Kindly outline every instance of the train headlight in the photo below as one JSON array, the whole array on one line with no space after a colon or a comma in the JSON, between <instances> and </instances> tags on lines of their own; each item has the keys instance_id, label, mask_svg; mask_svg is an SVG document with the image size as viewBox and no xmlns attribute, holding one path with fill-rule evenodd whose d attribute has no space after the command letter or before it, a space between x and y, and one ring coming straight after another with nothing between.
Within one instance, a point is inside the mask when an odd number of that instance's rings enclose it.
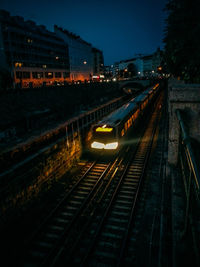
<instances>
[{"instance_id":1,"label":"train headlight","mask_svg":"<svg viewBox=\"0 0 200 267\"><path fill-rule=\"evenodd\" d=\"M118 146L118 142L116 142L105 144L98 142L94 141L91 145L92 148L99 149L105 149L110 150L108 149L112 150L110 149L116 149Z\"/></svg>"},{"instance_id":2,"label":"train headlight","mask_svg":"<svg viewBox=\"0 0 200 267\"><path fill-rule=\"evenodd\" d=\"M99 149L103 149L105 145L102 143L97 142L93 142L91 145L92 148Z\"/></svg>"},{"instance_id":3,"label":"train headlight","mask_svg":"<svg viewBox=\"0 0 200 267\"><path fill-rule=\"evenodd\" d=\"M106 144L104 148L107 149L116 149L118 146L118 142L116 142L112 143Z\"/></svg>"}]
</instances>

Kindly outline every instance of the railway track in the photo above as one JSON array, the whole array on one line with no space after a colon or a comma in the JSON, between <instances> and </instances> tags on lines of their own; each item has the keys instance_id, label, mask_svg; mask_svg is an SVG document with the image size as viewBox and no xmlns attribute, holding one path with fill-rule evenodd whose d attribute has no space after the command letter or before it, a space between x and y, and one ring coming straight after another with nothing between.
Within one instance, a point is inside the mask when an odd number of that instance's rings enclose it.
<instances>
[{"instance_id":1,"label":"railway track","mask_svg":"<svg viewBox=\"0 0 200 267\"><path fill-rule=\"evenodd\" d=\"M134 245L130 246L132 238L130 238L131 228L134 224L135 214L142 178L144 177L152 145L159 111L155 111L148 126L143 137L138 142L137 146L128 145L111 161L107 162L100 159L94 162L90 162L85 165L80 175L75 179L76 181L59 203L44 221L28 242L24 257L21 262L21 266L61 266L68 263L72 265L94 266L103 264L106 266L115 266L124 263L124 254L128 255L134 251ZM126 257L126 263L128 263L130 256Z\"/></svg>"},{"instance_id":2,"label":"railway track","mask_svg":"<svg viewBox=\"0 0 200 267\"><path fill-rule=\"evenodd\" d=\"M95 196L99 191L102 186L105 182L107 177L112 171L114 167L117 163L118 158L116 156L116 159L109 163L96 161L88 163L84 166L82 171L76 179L75 178L76 182L71 186L71 188L52 211L45 219L39 227L32 235L27 242L27 247L25 253L25 259L23 259L23 265L27 267L30 263L33 266L48 265L49 260L53 258L57 251L69 234L74 231L76 232L76 223L81 216L84 211ZM72 227L74 229L72 232Z\"/></svg>"},{"instance_id":3,"label":"railway track","mask_svg":"<svg viewBox=\"0 0 200 267\"><path fill-rule=\"evenodd\" d=\"M61 248L57 256L51 265L52 266L62 266L64 262L69 264L72 266L119 266L124 263L128 265L132 263L132 255L134 255L134 250L135 244L130 245L134 238L130 238L131 232L131 228L134 222L138 198L143 177L144 177L150 154L158 118L159 116L159 111L153 113L153 115L148 128L138 144L136 149L132 152L133 147L129 146L123 155L124 158L120 161L121 168L115 169L114 180L112 176L109 186L107 186L98 202L98 206L93 210L92 215L88 223L76 240L70 247L67 243ZM124 262L124 256L126 253L126 259Z\"/></svg>"}]
</instances>

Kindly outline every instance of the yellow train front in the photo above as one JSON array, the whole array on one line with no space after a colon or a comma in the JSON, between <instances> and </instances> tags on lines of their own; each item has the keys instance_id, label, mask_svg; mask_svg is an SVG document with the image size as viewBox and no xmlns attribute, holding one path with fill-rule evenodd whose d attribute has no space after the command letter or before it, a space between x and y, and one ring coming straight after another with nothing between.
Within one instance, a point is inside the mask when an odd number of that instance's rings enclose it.
<instances>
[{"instance_id":1,"label":"yellow train front","mask_svg":"<svg viewBox=\"0 0 200 267\"><path fill-rule=\"evenodd\" d=\"M104 150L109 151L118 150L119 145L117 135L116 128L108 125L106 124L97 124L92 127L92 133L91 148L93 151L97 151Z\"/></svg>"}]
</instances>

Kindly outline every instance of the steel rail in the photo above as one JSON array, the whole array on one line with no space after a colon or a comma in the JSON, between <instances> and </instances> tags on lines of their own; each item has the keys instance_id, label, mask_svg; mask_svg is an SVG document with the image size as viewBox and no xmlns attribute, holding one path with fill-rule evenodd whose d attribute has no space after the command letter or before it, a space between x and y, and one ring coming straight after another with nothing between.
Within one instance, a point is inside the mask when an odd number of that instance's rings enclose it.
<instances>
[{"instance_id":1,"label":"steel rail","mask_svg":"<svg viewBox=\"0 0 200 267\"><path fill-rule=\"evenodd\" d=\"M133 224L134 214L136 209L136 205L138 200L141 187L145 173L147 168L148 162L150 156L154 138L157 126L157 122L155 122L155 123L151 137L149 144L148 144L146 153L143 167L142 172L140 176L139 182L137 188L135 195L134 200L132 207L131 212L129 219L128 225L126 231L121 248L119 257L117 265L118 267L121 266L123 259L126 250L130 232L131 230L131 225Z\"/></svg>"},{"instance_id":2,"label":"steel rail","mask_svg":"<svg viewBox=\"0 0 200 267\"><path fill-rule=\"evenodd\" d=\"M106 168L100 176L94 186L77 211L70 222L67 227L62 234L62 235L58 241L56 242L54 246L48 254L48 255L41 264L41 266L49 266L50 263L59 248L60 244L65 241L66 234L70 231L72 227L76 222L78 218L83 211L86 207L88 203L92 197L95 191L98 187L100 182L101 182L111 165L111 164L112 163L108 164Z\"/></svg>"},{"instance_id":3,"label":"steel rail","mask_svg":"<svg viewBox=\"0 0 200 267\"><path fill-rule=\"evenodd\" d=\"M39 232L41 229L41 228L45 226L45 225L49 220L56 212L58 209L63 203L65 201L70 197L73 192L78 186L80 183L85 177L88 173L93 167L96 163L96 161L94 161L91 165L86 171L78 180L62 199L59 202L56 206L48 215L44 220L32 234L31 237L30 237L25 241L25 245L28 245L34 238Z\"/></svg>"},{"instance_id":4,"label":"steel rail","mask_svg":"<svg viewBox=\"0 0 200 267\"><path fill-rule=\"evenodd\" d=\"M128 171L130 166L135 158L136 154L138 151L141 144L142 143L139 143L135 152L132 156L132 157L126 166L118 184L107 208L103 216L96 232L92 243L87 253L84 258L82 263L81 266L87 266L90 255L91 255L95 248L96 242L98 242L98 238L104 226L110 212L112 208L112 206L114 202L117 197L124 179ZM133 213L134 208L135 210L135 204L136 202L135 197L139 196L138 195L138 191L136 191L136 195L134 198L134 202L133 207L131 211L131 219L129 219L128 228L130 227L130 222L131 224ZM129 232L129 230L128 230L125 235L125 239L122 246L123 252L120 253L120 260L123 255L125 247L126 242L127 240L127 236Z\"/></svg>"},{"instance_id":5,"label":"steel rail","mask_svg":"<svg viewBox=\"0 0 200 267\"><path fill-rule=\"evenodd\" d=\"M95 190L98 194L98 188L102 181L112 169L114 167L110 165L114 165L115 165L116 159L113 164L110 163L105 165L106 167L103 172L100 176L91 190L88 194L87 196L81 204L81 205L77 210L70 221L66 223L67 225L56 242L54 244L48 253L45 254L48 255L43 257L45 257L43 261L41 262L41 266L48 266L51 264L51 260L53 260L60 246L62 246L63 242L65 242L67 233L69 233L73 227L76 223L77 219L85 209L89 202L93 200L93 195L97 194L95 192ZM85 177L87 178L87 174L89 174L92 169L92 166L94 170L96 165L98 165L96 160L88 169L84 174L76 183L54 209L43 223L42 225L36 233L33 238L32 241L33 242L35 236L37 236L44 227L44 226L50 222L48 221L54 217L57 211L70 197L75 190L79 188L79 185ZM86 181L87 184L87 179Z\"/></svg>"},{"instance_id":6,"label":"steel rail","mask_svg":"<svg viewBox=\"0 0 200 267\"><path fill-rule=\"evenodd\" d=\"M96 243L98 242L98 238L105 224L105 222L108 218L108 214L109 214L112 208L112 206L120 190L120 188L127 173L133 161L134 160L142 142L142 140L138 144L134 154L133 154L131 159L126 166L118 184L106 210L98 226L98 228L95 233L94 237L90 246L84 258L81 263L81 266L88 266L89 257L90 257L93 252L95 248ZM135 194L135 195L130 217L128 224L128 229L125 234L124 238L122 242L122 249L120 253L119 262L118 262L120 265L123 257L127 242L128 238L128 234L129 234L135 208L136 204L136 198L138 197L139 191L139 185ZM145 151L146 156L144 161L145 165L146 166L150 153L149 142L146 148L146 153ZM150 143L152 144L155 131L156 127L154 127L154 128ZM142 172L140 175L140 177L144 175L144 168ZM145 133L142 138L143 139L145 137ZM139 178L139 184L141 184L140 180Z\"/></svg>"},{"instance_id":7,"label":"steel rail","mask_svg":"<svg viewBox=\"0 0 200 267\"><path fill-rule=\"evenodd\" d=\"M183 117L181 111L182 110L177 109L176 112L177 116L180 126L183 137L183 141L186 147L186 150L188 165L191 166L191 170L192 169L196 184L196 185L199 191L200 185L200 175L198 167L191 144L190 138L187 132L184 122Z\"/></svg>"},{"instance_id":8,"label":"steel rail","mask_svg":"<svg viewBox=\"0 0 200 267\"><path fill-rule=\"evenodd\" d=\"M82 237L87 229L87 228L92 221L94 216L95 210L96 212L101 204L101 201L109 190L109 188L111 185L111 183L115 177L119 167L122 162L122 160L126 160L124 158L124 154L123 150L125 150L124 148L120 153L118 160L118 163L115 165L117 166L115 170L112 174L105 187L100 197L96 202L97 205L95 205L93 210L92 211L92 215L89 219L86 225L83 227L79 236L75 241L70 249L70 253L68 250L66 253L66 248L64 247L61 248L57 256L50 266L53 267L53 266L57 266L60 259L63 255L67 253L67 261L69 262L80 241ZM127 159L129 155L130 154L126 154ZM66 255L65 256L66 258Z\"/></svg>"},{"instance_id":9,"label":"steel rail","mask_svg":"<svg viewBox=\"0 0 200 267\"><path fill-rule=\"evenodd\" d=\"M93 217L95 211L98 209L99 199L95 200L96 195L98 195L99 192L101 188L100 186L97 190L96 194L93 196L91 200L92 203L95 202L94 204L98 204L97 205L93 205L93 210L89 213L91 214L92 212L92 216L90 216L87 222L81 230L81 231L78 238L74 240L74 242L70 248L70 254L68 250L68 261L71 256L73 252L76 248L79 242L81 237L85 232ZM67 240L65 243L65 246L61 247L60 250L53 261L50 265L51 266L56 266L63 255L64 254L66 254L66 248ZM112 173L111 177L106 184L100 197L101 198L103 197L111 183L115 175L116 171L117 168L118 170L118 167L116 167L115 171ZM110 174L114 166L120 166L119 165L121 160L119 155L114 162L115 164L110 169L107 176L109 176L109 172ZM89 202L88 207L90 204Z\"/></svg>"}]
</instances>

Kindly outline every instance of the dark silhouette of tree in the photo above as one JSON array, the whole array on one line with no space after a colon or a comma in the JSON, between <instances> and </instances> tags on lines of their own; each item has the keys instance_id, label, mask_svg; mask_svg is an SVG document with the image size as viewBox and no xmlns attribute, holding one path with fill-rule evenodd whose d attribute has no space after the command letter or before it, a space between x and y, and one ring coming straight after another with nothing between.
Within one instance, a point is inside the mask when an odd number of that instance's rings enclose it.
<instances>
[{"instance_id":1,"label":"dark silhouette of tree","mask_svg":"<svg viewBox=\"0 0 200 267\"><path fill-rule=\"evenodd\" d=\"M200 21L200 9L199 0L169 0L165 8L168 13L167 24L165 32L165 36L164 40L165 46L165 58L169 72L176 76L179 76L180 78L190 82L200 82Z\"/></svg>"}]
</instances>

